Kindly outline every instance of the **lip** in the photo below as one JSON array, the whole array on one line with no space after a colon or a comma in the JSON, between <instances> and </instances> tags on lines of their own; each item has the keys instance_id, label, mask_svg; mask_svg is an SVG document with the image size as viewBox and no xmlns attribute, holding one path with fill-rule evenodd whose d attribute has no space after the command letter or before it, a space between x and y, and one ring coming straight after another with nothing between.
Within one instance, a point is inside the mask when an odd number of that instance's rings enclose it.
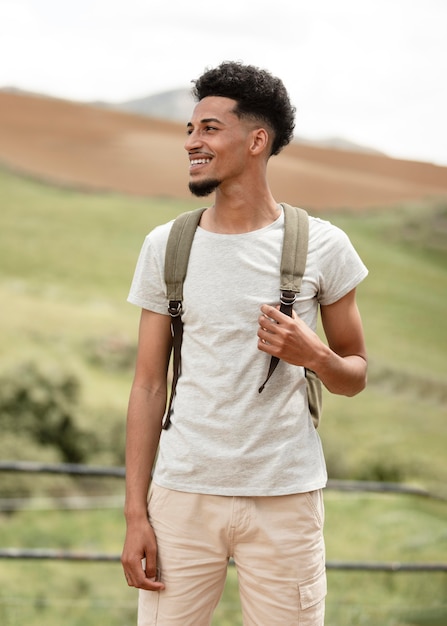
<instances>
[{"instance_id":1,"label":"lip","mask_svg":"<svg viewBox=\"0 0 447 626\"><path fill-rule=\"evenodd\" d=\"M190 164L190 171L195 171L199 169L201 169L207 165L211 162L211 157L208 155L191 155L189 156Z\"/></svg>"}]
</instances>

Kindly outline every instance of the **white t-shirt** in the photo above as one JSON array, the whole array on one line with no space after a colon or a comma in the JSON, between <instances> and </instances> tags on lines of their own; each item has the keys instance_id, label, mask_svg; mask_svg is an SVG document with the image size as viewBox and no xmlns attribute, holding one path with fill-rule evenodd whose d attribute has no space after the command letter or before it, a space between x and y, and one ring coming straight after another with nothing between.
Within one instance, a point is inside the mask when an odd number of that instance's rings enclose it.
<instances>
[{"instance_id":1,"label":"white t-shirt","mask_svg":"<svg viewBox=\"0 0 447 626\"><path fill-rule=\"evenodd\" d=\"M326 486L327 475L320 439L309 414L303 368L281 361L262 393L257 392L267 373L271 356L257 349L258 318L261 304L279 304L280 261L285 220L282 214L275 222L262 229L242 234L217 234L198 227L192 246L184 287L183 316L182 372L178 382L170 428L162 433L153 480L162 487L181 491L233 496L271 496L311 491ZM367 270L344 232L326 221L310 217L308 255L302 290L294 307L298 315L315 331L319 304L327 305L337 301L358 285L367 275ZM164 255L171 222L154 229L145 239L137 265L128 301L143 308L168 315L164 271Z\"/></svg>"}]
</instances>

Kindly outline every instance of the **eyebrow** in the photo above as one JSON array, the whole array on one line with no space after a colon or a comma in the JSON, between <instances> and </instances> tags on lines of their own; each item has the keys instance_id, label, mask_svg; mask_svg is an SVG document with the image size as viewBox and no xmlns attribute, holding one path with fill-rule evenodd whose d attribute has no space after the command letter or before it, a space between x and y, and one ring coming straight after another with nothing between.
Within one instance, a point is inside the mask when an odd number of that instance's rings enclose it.
<instances>
[{"instance_id":1,"label":"eyebrow","mask_svg":"<svg viewBox=\"0 0 447 626\"><path fill-rule=\"evenodd\" d=\"M211 118L204 118L200 120L200 124L206 124L212 122L223 124L223 122L217 118ZM187 128L191 127L194 125L190 122L187 123Z\"/></svg>"}]
</instances>

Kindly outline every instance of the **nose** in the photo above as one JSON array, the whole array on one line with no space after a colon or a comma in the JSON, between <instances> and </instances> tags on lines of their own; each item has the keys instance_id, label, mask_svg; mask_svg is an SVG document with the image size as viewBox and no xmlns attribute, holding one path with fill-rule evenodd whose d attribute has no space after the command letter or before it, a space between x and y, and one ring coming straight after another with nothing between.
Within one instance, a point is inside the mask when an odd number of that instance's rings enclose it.
<instances>
[{"instance_id":1,"label":"nose","mask_svg":"<svg viewBox=\"0 0 447 626\"><path fill-rule=\"evenodd\" d=\"M187 138L184 145L185 150L189 152L190 151L194 149L196 149L201 145L200 138L199 134L193 130L192 129L188 129L188 133Z\"/></svg>"}]
</instances>

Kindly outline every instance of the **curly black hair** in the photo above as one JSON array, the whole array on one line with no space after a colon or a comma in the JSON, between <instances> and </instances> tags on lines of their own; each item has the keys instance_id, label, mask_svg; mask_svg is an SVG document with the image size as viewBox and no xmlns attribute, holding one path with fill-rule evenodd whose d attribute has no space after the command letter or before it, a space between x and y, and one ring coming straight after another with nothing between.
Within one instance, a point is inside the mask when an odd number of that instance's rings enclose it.
<instances>
[{"instance_id":1,"label":"curly black hair","mask_svg":"<svg viewBox=\"0 0 447 626\"><path fill-rule=\"evenodd\" d=\"M292 106L286 89L282 81L272 75L267 71L251 65L245 65L240 62L225 61L216 68L206 70L198 79L193 81L192 95L198 101L209 96L217 96L226 97L237 101L235 112L239 117L246 117L258 119L269 125L274 135L271 150L271 155L276 155L292 140L295 123L295 115L296 109Z\"/></svg>"}]
</instances>

